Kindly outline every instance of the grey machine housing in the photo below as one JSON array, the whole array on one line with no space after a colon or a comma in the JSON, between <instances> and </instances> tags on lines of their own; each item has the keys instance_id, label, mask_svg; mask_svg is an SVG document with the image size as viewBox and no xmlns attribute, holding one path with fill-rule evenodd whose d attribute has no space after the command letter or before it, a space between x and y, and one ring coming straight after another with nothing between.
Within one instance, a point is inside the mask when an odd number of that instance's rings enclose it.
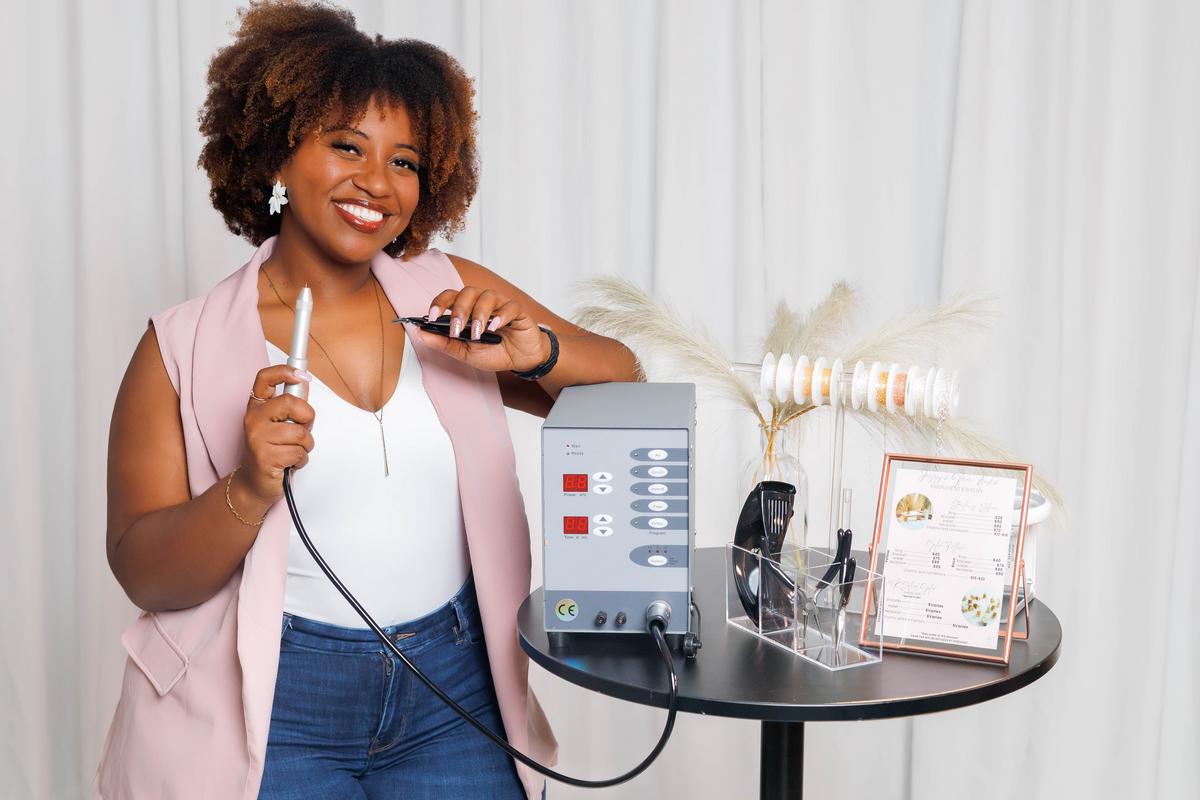
<instances>
[{"instance_id":1,"label":"grey machine housing","mask_svg":"<svg viewBox=\"0 0 1200 800\"><path fill-rule=\"evenodd\" d=\"M647 609L656 601L666 601L671 611L666 633L683 635L691 629L691 596L694 547L694 499L695 386L687 383L609 383L564 388L542 427L542 503L544 616L547 633L645 633Z\"/></svg>"}]
</instances>

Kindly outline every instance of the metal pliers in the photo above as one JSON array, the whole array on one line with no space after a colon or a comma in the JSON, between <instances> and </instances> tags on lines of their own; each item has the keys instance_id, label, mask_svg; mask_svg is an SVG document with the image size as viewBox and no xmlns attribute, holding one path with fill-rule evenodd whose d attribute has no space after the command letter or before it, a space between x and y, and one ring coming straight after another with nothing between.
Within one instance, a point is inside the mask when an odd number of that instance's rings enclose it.
<instances>
[{"instance_id":1,"label":"metal pliers","mask_svg":"<svg viewBox=\"0 0 1200 800\"><path fill-rule=\"evenodd\" d=\"M837 532L837 546L834 558L823 577L818 581L817 590L811 594L804 591L802 587L798 586L797 591L799 596L802 619L802 642L806 641L810 617L814 619L815 627L824 637L824 632L820 622L817 605L817 600L821 592L828 588L836 577L841 584L840 576L844 571L847 560L851 551L852 531L840 529Z\"/></svg>"},{"instance_id":2,"label":"metal pliers","mask_svg":"<svg viewBox=\"0 0 1200 800\"><path fill-rule=\"evenodd\" d=\"M824 639L824 633L821 625L816 603L816 594L810 594L804 591L802 585L797 585L797 592L799 597L803 628L802 629L801 645L804 646L806 643L810 617L812 617L817 631L818 631Z\"/></svg>"}]
</instances>

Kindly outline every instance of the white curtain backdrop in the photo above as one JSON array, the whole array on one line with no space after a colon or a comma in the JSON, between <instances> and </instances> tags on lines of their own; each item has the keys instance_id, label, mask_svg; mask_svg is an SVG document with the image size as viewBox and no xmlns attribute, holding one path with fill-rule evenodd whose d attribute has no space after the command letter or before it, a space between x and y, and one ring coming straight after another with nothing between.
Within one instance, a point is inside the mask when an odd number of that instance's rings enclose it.
<instances>
[{"instance_id":1,"label":"white curtain backdrop","mask_svg":"<svg viewBox=\"0 0 1200 800\"><path fill-rule=\"evenodd\" d=\"M808 725L805 788L810 797L931 798L1195 798L1200 792L1200 630L1196 504L1200 486L1200 7L1196 2L748 2L438 2L351 2L363 30L432 40L456 55L477 81L485 177L466 232L445 248L489 266L563 313L572 310L571 284L595 274L623 274L704 321L736 357L750 357L776 299L807 308L845 277L870 300L863 325L968 286L1002 297L1004 327L966 374L964 409L1061 485L1071 505L1074 526L1040 545L1039 593L1064 623L1062 659L1046 678L1016 694L969 709L912 720ZM104 554L106 438L115 391L148 315L206 291L247 260L252 248L228 234L208 202L195 125L208 58L227 39L237 0L4 0L0 25L0 730L0 797L85 798L117 697L125 656L117 637L137 614L110 574ZM755 797L758 785L758 723L687 715L657 764L633 782L594 796L617 798ZM533 667L532 681L561 741L563 771L599 779L630 767L652 747L664 713L587 693ZM746 423L719 409L701 407L699 546L729 541L738 506L735 469L757 443ZM515 413L511 420L531 522L538 530L538 421ZM847 455L848 480L862 499L876 492L880 447L863 442ZM549 798L592 796L551 783Z\"/></svg>"}]
</instances>

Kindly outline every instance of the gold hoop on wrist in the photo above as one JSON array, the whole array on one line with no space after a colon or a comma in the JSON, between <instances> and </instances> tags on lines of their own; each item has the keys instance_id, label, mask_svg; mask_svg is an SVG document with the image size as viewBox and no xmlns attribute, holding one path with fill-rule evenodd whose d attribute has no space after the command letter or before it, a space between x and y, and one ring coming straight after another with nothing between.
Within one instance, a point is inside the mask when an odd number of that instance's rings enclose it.
<instances>
[{"instance_id":1,"label":"gold hoop on wrist","mask_svg":"<svg viewBox=\"0 0 1200 800\"><path fill-rule=\"evenodd\" d=\"M251 522L242 517L233 507L230 496L230 490L233 477L240 468L240 464L230 474L227 480L225 495L226 502L230 510L239 521L248 526L255 527L262 525L266 518L265 514L262 520L255 522Z\"/></svg>"}]
</instances>

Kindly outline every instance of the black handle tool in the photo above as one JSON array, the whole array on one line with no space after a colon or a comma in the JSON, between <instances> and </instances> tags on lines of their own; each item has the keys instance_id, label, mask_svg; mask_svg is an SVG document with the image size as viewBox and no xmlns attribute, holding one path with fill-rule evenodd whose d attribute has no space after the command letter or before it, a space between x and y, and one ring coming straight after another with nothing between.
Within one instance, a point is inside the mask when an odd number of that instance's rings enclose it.
<instances>
[{"instance_id":1,"label":"black handle tool","mask_svg":"<svg viewBox=\"0 0 1200 800\"><path fill-rule=\"evenodd\" d=\"M419 317L405 317L394 319L392 323L405 323L415 325L421 330L448 338L456 338L463 341L487 344L500 344L503 340L499 334L486 330L482 332L479 339L475 340L471 338L469 320L456 337L452 337L450 333L451 317L450 313L445 313L435 320L429 320L427 316Z\"/></svg>"}]
</instances>

